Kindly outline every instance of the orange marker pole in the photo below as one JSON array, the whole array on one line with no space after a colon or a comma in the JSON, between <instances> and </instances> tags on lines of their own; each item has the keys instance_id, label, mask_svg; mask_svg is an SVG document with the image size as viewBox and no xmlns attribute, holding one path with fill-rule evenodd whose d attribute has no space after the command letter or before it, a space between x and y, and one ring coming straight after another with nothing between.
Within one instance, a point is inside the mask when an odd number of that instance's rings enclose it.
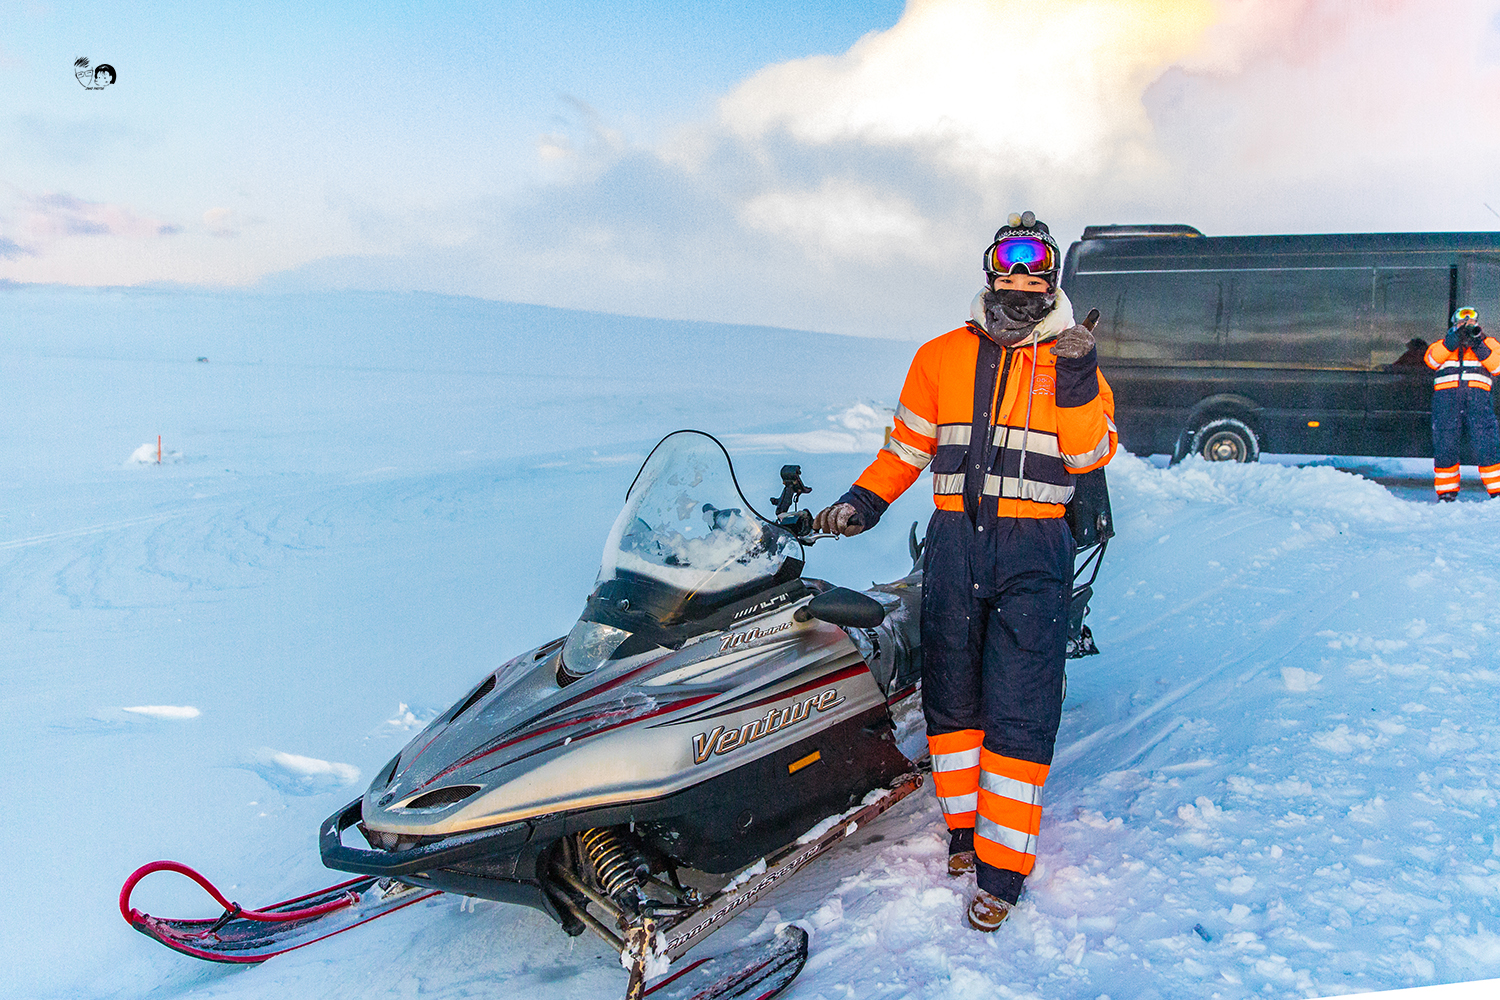
<instances>
[{"instance_id":1,"label":"orange marker pole","mask_svg":"<svg viewBox=\"0 0 1500 1000\"><path fill-rule=\"evenodd\" d=\"M161 464L162 456L161 436L159 434L158 439L158 449L157 464Z\"/></svg>"}]
</instances>

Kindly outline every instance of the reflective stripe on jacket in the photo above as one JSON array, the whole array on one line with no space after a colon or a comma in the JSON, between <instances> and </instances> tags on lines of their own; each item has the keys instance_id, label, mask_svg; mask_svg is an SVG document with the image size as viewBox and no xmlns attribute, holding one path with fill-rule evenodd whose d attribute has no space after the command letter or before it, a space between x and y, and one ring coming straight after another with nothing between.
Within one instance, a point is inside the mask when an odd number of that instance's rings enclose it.
<instances>
[{"instance_id":1,"label":"reflective stripe on jacket","mask_svg":"<svg viewBox=\"0 0 1500 1000\"><path fill-rule=\"evenodd\" d=\"M1073 491L1072 476L1106 465L1117 447L1112 390L1092 358L1082 365L1055 356L1045 342L1004 349L1001 356L1005 369L995 388L1003 393L992 409L990 443L995 449L980 492L997 503L999 516L1060 517ZM928 465L932 465L935 502L938 509L962 511L966 474L963 466L972 434L976 369L982 332L970 323L922 345L914 358L900 396L889 443L855 483L889 503L902 494Z\"/></svg>"},{"instance_id":2,"label":"reflective stripe on jacket","mask_svg":"<svg viewBox=\"0 0 1500 1000\"><path fill-rule=\"evenodd\" d=\"M1457 351L1449 350L1440 339L1428 347L1424 359L1427 365L1435 371L1434 390L1454 389L1459 385L1461 369L1463 384L1488 391L1492 389L1493 376L1500 372L1500 342L1492 337L1485 337L1484 342L1491 352L1482 362L1470 346L1464 345Z\"/></svg>"}]
</instances>

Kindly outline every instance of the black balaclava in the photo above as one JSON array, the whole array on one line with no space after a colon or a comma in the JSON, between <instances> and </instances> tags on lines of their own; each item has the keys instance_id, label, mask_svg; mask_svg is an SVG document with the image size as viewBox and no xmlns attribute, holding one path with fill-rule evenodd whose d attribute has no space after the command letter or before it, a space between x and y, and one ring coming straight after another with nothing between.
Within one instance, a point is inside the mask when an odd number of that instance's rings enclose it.
<instances>
[{"instance_id":1,"label":"black balaclava","mask_svg":"<svg viewBox=\"0 0 1500 1000\"><path fill-rule=\"evenodd\" d=\"M985 316L985 329L992 340L1004 347L1014 346L1029 336L1037 324L1056 304L1056 290L1043 292L1008 289L986 289L982 299Z\"/></svg>"},{"instance_id":2,"label":"black balaclava","mask_svg":"<svg viewBox=\"0 0 1500 1000\"><path fill-rule=\"evenodd\" d=\"M984 300L987 321L1003 323L1007 321L1023 324L1036 324L1054 307L1056 300L1055 289L1044 292L1010 289L990 290L985 291Z\"/></svg>"}]
</instances>

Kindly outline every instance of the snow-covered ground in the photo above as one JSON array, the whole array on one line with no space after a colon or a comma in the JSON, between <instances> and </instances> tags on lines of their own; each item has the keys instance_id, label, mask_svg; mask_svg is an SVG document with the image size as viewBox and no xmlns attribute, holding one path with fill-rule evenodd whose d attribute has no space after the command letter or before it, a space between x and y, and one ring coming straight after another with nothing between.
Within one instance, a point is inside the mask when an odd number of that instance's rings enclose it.
<instances>
[{"instance_id":1,"label":"snow-covered ground","mask_svg":"<svg viewBox=\"0 0 1500 1000\"><path fill-rule=\"evenodd\" d=\"M752 502L776 493L780 464L800 461L817 506L834 499L874 452L914 345L750 328L589 315L432 296L264 296L156 291L0 290L0 661L5 759L0 994L33 997L599 997L624 988L618 962L590 937L567 939L538 912L443 897L251 970L205 965L156 947L119 920L115 894L132 868L161 856L193 864L251 906L335 881L317 860L316 831L416 729L502 659L567 631L593 578L604 537L639 461L664 432L693 425L724 437ZM790 919L812 930L811 960L788 997L1309 997L1500 976L1500 658L1495 655L1500 504L1431 504L1419 463L1363 463L1381 482L1327 465L1173 466L1121 454L1109 471L1118 530L1099 580L1091 623L1103 654L1073 663L1036 872L1018 914L993 937L962 927L964 890L943 875L946 836L930 793L916 795L775 893L707 946L711 951ZM906 571L906 526L931 508L922 480L872 534L811 549L809 573L859 587ZM212 915L213 905L184 881L157 875L138 888L134 904L153 913Z\"/></svg>"}]
</instances>

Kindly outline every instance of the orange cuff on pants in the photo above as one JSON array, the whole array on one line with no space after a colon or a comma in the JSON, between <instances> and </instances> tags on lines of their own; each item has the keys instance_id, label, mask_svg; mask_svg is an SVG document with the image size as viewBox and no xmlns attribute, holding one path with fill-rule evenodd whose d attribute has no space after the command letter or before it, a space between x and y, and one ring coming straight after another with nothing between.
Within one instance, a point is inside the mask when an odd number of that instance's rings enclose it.
<instances>
[{"instance_id":1,"label":"orange cuff on pants","mask_svg":"<svg viewBox=\"0 0 1500 1000\"><path fill-rule=\"evenodd\" d=\"M1041 791L1049 770L1048 766L992 753L981 748L979 782L975 827L975 846L978 859L994 867L1029 874L1033 868L1042 812Z\"/></svg>"},{"instance_id":2,"label":"orange cuff on pants","mask_svg":"<svg viewBox=\"0 0 1500 1000\"><path fill-rule=\"evenodd\" d=\"M1451 467L1435 468L1434 473L1435 490L1439 494L1458 491L1460 487L1460 467L1456 465Z\"/></svg>"},{"instance_id":3,"label":"orange cuff on pants","mask_svg":"<svg viewBox=\"0 0 1500 1000\"><path fill-rule=\"evenodd\" d=\"M933 778L936 794L949 830L967 829L975 827L980 777L980 757L983 734L981 730L962 730L928 737L933 767Z\"/></svg>"}]
</instances>

